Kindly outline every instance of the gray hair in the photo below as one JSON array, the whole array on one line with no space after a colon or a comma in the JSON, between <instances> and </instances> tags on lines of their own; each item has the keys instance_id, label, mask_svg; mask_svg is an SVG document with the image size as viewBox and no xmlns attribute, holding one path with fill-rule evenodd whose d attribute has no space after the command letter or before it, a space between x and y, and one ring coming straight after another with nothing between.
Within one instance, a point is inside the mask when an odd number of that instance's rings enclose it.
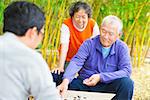
<instances>
[{"instance_id":1,"label":"gray hair","mask_svg":"<svg viewBox=\"0 0 150 100\"><path fill-rule=\"evenodd\" d=\"M103 20L101 26L103 26L105 24L111 24L113 26L117 26L118 30L118 33L122 33L123 24L121 20L116 16L112 15L108 15L110 16L106 16Z\"/></svg>"}]
</instances>

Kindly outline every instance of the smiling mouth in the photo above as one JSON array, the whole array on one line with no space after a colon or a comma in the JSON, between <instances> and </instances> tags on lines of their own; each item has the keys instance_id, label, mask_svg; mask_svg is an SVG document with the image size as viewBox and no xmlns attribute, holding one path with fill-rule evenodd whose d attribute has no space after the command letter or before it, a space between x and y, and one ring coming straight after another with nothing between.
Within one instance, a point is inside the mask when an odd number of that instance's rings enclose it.
<instances>
[{"instance_id":1,"label":"smiling mouth","mask_svg":"<svg viewBox=\"0 0 150 100\"><path fill-rule=\"evenodd\" d=\"M81 28L84 28L84 25L82 24L77 25Z\"/></svg>"}]
</instances>

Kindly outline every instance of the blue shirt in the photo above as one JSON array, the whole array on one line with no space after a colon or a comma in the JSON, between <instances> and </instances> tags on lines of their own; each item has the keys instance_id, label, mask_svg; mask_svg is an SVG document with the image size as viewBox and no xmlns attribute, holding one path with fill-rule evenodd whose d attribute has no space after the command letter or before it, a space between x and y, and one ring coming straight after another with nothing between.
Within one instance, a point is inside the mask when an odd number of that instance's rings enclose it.
<instances>
[{"instance_id":1,"label":"blue shirt","mask_svg":"<svg viewBox=\"0 0 150 100\"><path fill-rule=\"evenodd\" d=\"M78 51L76 55L71 59L70 63L67 68L64 74L64 77L62 78L66 78L69 79L70 83L72 81L74 77L77 72L79 73L79 77L83 79L89 78L91 75L95 74L99 74L100 76L100 82L107 83L108 83L116 79L124 77L130 77L131 71L130 55L129 54L127 45L122 41L118 39L115 43L111 46L109 55L105 58L103 58L102 51L102 46L99 39L100 37L99 35L94 38L86 40L81 46Z\"/></svg>"},{"instance_id":2,"label":"blue shirt","mask_svg":"<svg viewBox=\"0 0 150 100\"><path fill-rule=\"evenodd\" d=\"M103 58L106 58L108 55L110 51L110 47L102 47L102 50Z\"/></svg>"}]
</instances>

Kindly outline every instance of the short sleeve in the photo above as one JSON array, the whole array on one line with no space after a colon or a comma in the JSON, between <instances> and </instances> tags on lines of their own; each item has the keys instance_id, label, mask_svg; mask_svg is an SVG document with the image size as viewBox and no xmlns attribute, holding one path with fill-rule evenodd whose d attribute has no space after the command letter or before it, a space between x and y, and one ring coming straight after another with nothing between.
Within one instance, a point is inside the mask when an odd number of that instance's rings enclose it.
<instances>
[{"instance_id":1,"label":"short sleeve","mask_svg":"<svg viewBox=\"0 0 150 100\"><path fill-rule=\"evenodd\" d=\"M63 44L69 43L70 35L69 27L67 25L63 24L62 24L60 38L60 43Z\"/></svg>"},{"instance_id":2,"label":"short sleeve","mask_svg":"<svg viewBox=\"0 0 150 100\"><path fill-rule=\"evenodd\" d=\"M94 36L100 35L100 33L99 28L97 23L95 21L95 24L93 28L93 33L91 38L96 37Z\"/></svg>"}]
</instances>

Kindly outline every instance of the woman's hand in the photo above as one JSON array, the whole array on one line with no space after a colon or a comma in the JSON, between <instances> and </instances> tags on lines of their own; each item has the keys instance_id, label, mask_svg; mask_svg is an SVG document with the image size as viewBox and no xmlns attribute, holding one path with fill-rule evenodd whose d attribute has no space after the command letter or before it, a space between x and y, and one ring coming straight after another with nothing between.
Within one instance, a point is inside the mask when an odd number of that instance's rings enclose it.
<instances>
[{"instance_id":1,"label":"woman's hand","mask_svg":"<svg viewBox=\"0 0 150 100\"><path fill-rule=\"evenodd\" d=\"M57 72L59 76L61 72L64 72L64 68L62 67L58 67L54 68L51 72L57 74Z\"/></svg>"}]
</instances>

